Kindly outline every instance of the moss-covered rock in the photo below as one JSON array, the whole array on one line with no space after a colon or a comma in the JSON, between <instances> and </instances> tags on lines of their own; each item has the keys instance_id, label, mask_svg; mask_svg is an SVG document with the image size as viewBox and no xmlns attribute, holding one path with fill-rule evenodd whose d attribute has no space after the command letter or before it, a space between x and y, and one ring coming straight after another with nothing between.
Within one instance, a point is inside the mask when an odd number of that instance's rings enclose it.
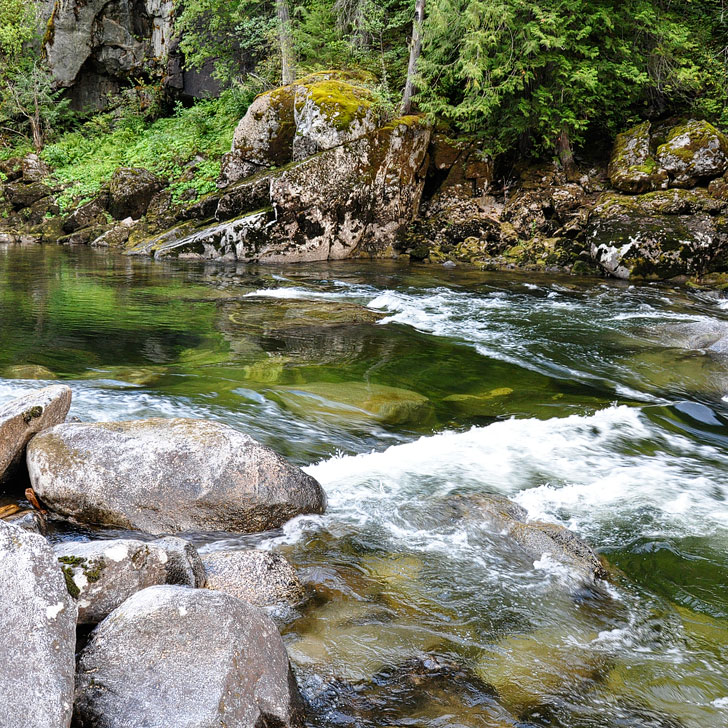
<instances>
[{"instance_id":1,"label":"moss-covered rock","mask_svg":"<svg viewBox=\"0 0 728 728\"><path fill-rule=\"evenodd\" d=\"M337 72L311 74L291 85L275 89L257 97L235 130L231 152L224 156L219 186L224 187L254 174L264 168L280 167L292 161L299 161L317 153L359 138L373 131L376 125L374 98L369 90L355 82L348 74Z\"/></svg>"},{"instance_id":2,"label":"moss-covered rock","mask_svg":"<svg viewBox=\"0 0 728 728\"><path fill-rule=\"evenodd\" d=\"M660 167L651 152L650 122L646 121L617 136L608 168L608 175L613 186L623 192L630 194L639 194L653 190L666 188L668 183L668 173Z\"/></svg>"},{"instance_id":3,"label":"moss-covered rock","mask_svg":"<svg viewBox=\"0 0 728 728\"><path fill-rule=\"evenodd\" d=\"M668 133L665 142L658 147L656 155L657 163L670 174L671 186L686 188L696 185L699 181L718 177L728 169L728 138L711 124L706 121L691 120L672 128Z\"/></svg>"},{"instance_id":4,"label":"moss-covered rock","mask_svg":"<svg viewBox=\"0 0 728 728\"><path fill-rule=\"evenodd\" d=\"M122 220L128 217L139 219L146 213L152 199L164 186L164 181L146 169L140 168L121 167L114 172L109 184L109 211L115 219Z\"/></svg>"},{"instance_id":5,"label":"moss-covered rock","mask_svg":"<svg viewBox=\"0 0 728 728\"><path fill-rule=\"evenodd\" d=\"M620 278L665 279L680 275L700 275L725 268L728 249L728 222L724 216L724 204L704 192L672 190L631 197L609 193L604 195L592 212L587 235L593 260L609 274Z\"/></svg>"}]
</instances>

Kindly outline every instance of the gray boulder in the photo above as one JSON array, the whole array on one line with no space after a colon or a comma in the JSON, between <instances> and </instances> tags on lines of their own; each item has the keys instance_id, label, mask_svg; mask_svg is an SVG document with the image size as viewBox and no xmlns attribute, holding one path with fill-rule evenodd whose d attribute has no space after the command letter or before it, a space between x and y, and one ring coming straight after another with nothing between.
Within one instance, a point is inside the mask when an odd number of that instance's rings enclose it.
<instances>
[{"instance_id":1,"label":"gray boulder","mask_svg":"<svg viewBox=\"0 0 728 728\"><path fill-rule=\"evenodd\" d=\"M702 190L672 189L631 197L610 193L603 195L591 212L586 234L593 260L612 276L625 279L665 279L680 275L699 275L724 268L728 251L728 222L725 216L726 202L712 197Z\"/></svg>"},{"instance_id":2,"label":"gray boulder","mask_svg":"<svg viewBox=\"0 0 728 728\"><path fill-rule=\"evenodd\" d=\"M148 728L210 728L214 726L295 728L303 725L302 703L283 643L273 622L259 610L227 594L175 586L155 586L136 593L99 625L79 657L74 718L80 728L127 728L141 726Z\"/></svg>"},{"instance_id":3,"label":"gray boulder","mask_svg":"<svg viewBox=\"0 0 728 728\"><path fill-rule=\"evenodd\" d=\"M164 181L149 171L143 168L132 168L122 167L115 171L109 183L109 211L115 219L122 220L126 218L139 219L145 214L151 201L164 187Z\"/></svg>"},{"instance_id":4,"label":"gray boulder","mask_svg":"<svg viewBox=\"0 0 728 728\"><path fill-rule=\"evenodd\" d=\"M72 394L70 387L63 385L54 385L37 390L0 406L0 484L4 483L14 475L22 461L27 444L35 434L63 422L70 408Z\"/></svg>"},{"instance_id":5,"label":"gray boulder","mask_svg":"<svg viewBox=\"0 0 728 728\"><path fill-rule=\"evenodd\" d=\"M85 542L64 542L55 546L54 550L65 576L69 593L78 601L78 624L97 624L133 594L150 586L172 583L193 587L204 586L204 570L194 547L181 539L170 538L161 541L147 543L131 539Z\"/></svg>"},{"instance_id":6,"label":"gray boulder","mask_svg":"<svg viewBox=\"0 0 728 728\"><path fill-rule=\"evenodd\" d=\"M253 550L240 550L236 551L216 551L200 554L206 572L207 588L227 593L256 606L295 605L303 599L305 591L295 570L288 561L278 554L269 552Z\"/></svg>"},{"instance_id":7,"label":"gray boulder","mask_svg":"<svg viewBox=\"0 0 728 728\"><path fill-rule=\"evenodd\" d=\"M140 530L155 534L205 530L216 531L255 532L278 527L294 516L304 513L323 513L326 496L317 481L247 435L217 422L186 419L151 419L127 422L61 425L34 439L28 449L27 459L31 480L38 495L51 509L82 522Z\"/></svg>"},{"instance_id":8,"label":"gray boulder","mask_svg":"<svg viewBox=\"0 0 728 728\"><path fill-rule=\"evenodd\" d=\"M3 636L3 658L0 662L0 723L11 728L68 728L72 714L74 682L76 626L76 606L67 592L63 577L52 550L44 538L0 521L0 630Z\"/></svg>"}]
</instances>

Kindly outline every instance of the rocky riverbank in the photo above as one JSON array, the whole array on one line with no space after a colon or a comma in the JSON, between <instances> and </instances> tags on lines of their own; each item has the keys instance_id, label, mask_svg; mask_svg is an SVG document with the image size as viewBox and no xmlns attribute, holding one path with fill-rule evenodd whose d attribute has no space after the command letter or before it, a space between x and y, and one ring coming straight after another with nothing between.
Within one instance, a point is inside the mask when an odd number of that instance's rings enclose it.
<instances>
[{"instance_id":1,"label":"rocky riverbank","mask_svg":"<svg viewBox=\"0 0 728 728\"><path fill-rule=\"evenodd\" d=\"M498 178L492 161L476 143L453 139L419 115L384 120L370 91L348 73L323 71L257 97L236 129L231 151L224 156L217 191L186 202L174 198L165 180L142 168L119 168L99 195L62 214L55 197L62 191L54 182L52 169L34 155L1 163L0 241L16 243L36 242L118 248L132 255L234 262L298 262L363 257L406 257L416 261L477 266L481 268L549 270L647 280L675 280L722 287L727 270L728 138L711 124L693 119L641 124L619 136L610 159L568 177L557 167L521 167L513 179Z\"/></svg>"},{"instance_id":2,"label":"rocky riverbank","mask_svg":"<svg viewBox=\"0 0 728 728\"><path fill-rule=\"evenodd\" d=\"M0 462L4 496L16 502L0 510L0 581L2 592L0 618L8 652L16 657L0 668L4 686L0 707L12 724L31 728L110 727L142 724L152 726L217 724L303 726L305 709L283 642L267 610L295 607L310 598L310 590L282 555L266 551L224 549L201 553L186 539L168 534L203 529L238 533L271 530L296 515L323 513L326 498L319 484L264 446L226 426L201 420L151 420L122 423L65 422L71 403L71 390L62 384L36 390L0 408ZM550 558L566 567L573 579L572 588L597 589L608 573L599 557L581 540L563 527L528 521L524 510L502 496L455 496L432 504L433 519L478 519L509 540L528 558ZM419 680L417 673L453 676L460 668L426 660L397 673L397 681ZM44 537L47 524L66 522L86 529L83 541ZM135 530L135 537L104 538L101 526ZM295 649L307 650L305 639ZM362 714L372 707L362 702Z\"/></svg>"}]
</instances>

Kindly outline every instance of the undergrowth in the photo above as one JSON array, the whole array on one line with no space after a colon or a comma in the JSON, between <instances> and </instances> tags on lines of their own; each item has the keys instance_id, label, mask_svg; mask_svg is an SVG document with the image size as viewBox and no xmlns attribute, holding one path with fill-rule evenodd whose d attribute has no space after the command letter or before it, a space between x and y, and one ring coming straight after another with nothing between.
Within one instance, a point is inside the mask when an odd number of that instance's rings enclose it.
<instances>
[{"instance_id":1,"label":"undergrowth","mask_svg":"<svg viewBox=\"0 0 728 728\"><path fill-rule=\"evenodd\" d=\"M128 109L120 115L118 111L97 114L72 131L66 133L44 148L41 156L54 168L53 179L64 189L57 200L62 210L78 205L94 197L119 166L143 167L165 178L175 199L191 199L214 189L222 154L229 151L235 126L254 97L254 92L245 88L224 92L219 99L200 101L188 109L178 104L171 116L148 121L142 113Z\"/></svg>"}]
</instances>

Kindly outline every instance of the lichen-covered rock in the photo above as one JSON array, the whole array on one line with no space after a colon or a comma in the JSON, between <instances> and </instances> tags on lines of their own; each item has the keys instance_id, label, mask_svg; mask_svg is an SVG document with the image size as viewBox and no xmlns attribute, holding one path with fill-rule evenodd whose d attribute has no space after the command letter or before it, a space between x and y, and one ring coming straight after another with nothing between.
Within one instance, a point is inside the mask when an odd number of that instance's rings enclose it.
<instances>
[{"instance_id":1,"label":"lichen-covered rock","mask_svg":"<svg viewBox=\"0 0 728 728\"><path fill-rule=\"evenodd\" d=\"M33 488L50 509L83 522L145 531L154 534L204 530L214 531L257 532L277 527L300 513L322 513L325 507L325 495L316 481L252 438L225 425L211 421L183 419L151 419L140 421L60 425L33 439L28 450L27 461Z\"/></svg>"},{"instance_id":2,"label":"lichen-covered rock","mask_svg":"<svg viewBox=\"0 0 728 728\"><path fill-rule=\"evenodd\" d=\"M224 593L176 586L155 586L136 593L99 625L79 657L74 718L80 728L127 728L132 725L153 728L218 726L300 728L303 724L303 706L289 663L285 647L272 621L258 609Z\"/></svg>"},{"instance_id":3,"label":"lichen-covered rock","mask_svg":"<svg viewBox=\"0 0 728 728\"><path fill-rule=\"evenodd\" d=\"M281 166L291 161L295 131L294 109L296 86L285 86L257 96L236 128L233 138L232 150L233 156L226 158L223 162L223 175L227 184L251 175L260 168ZM231 165L236 165L237 171L232 170Z\"/></svg>"},{"instance_id":4,"label":"lichen-covered rock","mask_svg":"<svg viewBox=\"0 0 728 728\"><path fill-rule=\"evenodd\" d=\"M39 158L36 154L29 154L22 160L22 176L25 182L40 182L50 175L51 171L51 167L44 161Z\"/></svg>"},{"instance_id":5,"label":"lichen-covered rock","mask_svg":"<svg viewBox=\"0 0 728 728\"><path fill-rule=\"evenodd\" d=\"M44 538L0 521L0 630L3 636L3 658L0 662L0 720L4 726L31 728L69 728L72 714L74 682L76 627L76 607L66 588L63 577L52 550Z\"/></svg>"},{"instance_id":6,"label":"lichen-covered rock","mask_svg":"<svg viewBox=\"0 0 728 728\"><path fill-rule=\"evenodd\" d=\"M152 199L164 186L164 181L146 169L122 167L115 171L109 183L109 211L115 219L122 220L128 217L138 219L145 214Z\"/></svg>"},{"instance_id":7,"label":"lichen-covered rock","mask_svg":"<svg viewBox=\"0 0 728 728\"><path fill-rule=\"evenodd\" d=\"M295 570L288 561L278 554L270 552L253 550L240 550L236 551L214 551L200 554L205 570L207 588L227 593L255 606L295 605L303 599L305 592Z\"/></svg>"},{"instance_id":8,"label":"lichen-covered rock","mask_svg":"<svg viewBox=\"0 0 728 728\"><path fill-rule=\"evenodd\" d=\"M204 574L199 557L189 542L171 538L154 542L144 542L130 539L84 542L64 542L55 546L54 550L64 574L69 593L77 600L79 624L97 624L133 594L150 586L172 583L193 587L204 586L204 579L198 582L198 576ZM169 542L181 541L182 545Z\"/></svg>"},{"instance_id":9,"label":"lichen-covered rock","mask_svg":"<svg viewBox=\"0 0 728 728\"><path fill-rule=\"evenodd\" d=\"M46 185L40 182L26 183L22 181L16 181L5 185L4 190L4 195L8 202L16 209L27 208L44 198L49 197L52 193L52 189Z\"/></svg>"},{"instance_id":10,"label":"lichen-covered rock","mask_svg":"<svg viewBox=\"0 0 728 728\"><path fill-rule=\"evenodd\" d=\"M373 131L376 125L372 95L369 90L352 82L345 73L318 73L304 78L291 85L278 88L257 97L239 123L234 134L231 152L224 156L219 186L224 187L254 174L264 168L279 167L293 161L299 161L319 152L357 139Z\"/></svg>"},{"instance_id":11,"label":"lichen-covered rock","mask_svg":"<svg viewBox=\"0 0 728 728\"><path fill-rule=\"evenodd\" d=\"M315 76L312 83L301 83L296 89L294 105L295 134L292 147L292 159L298 161L317 153L357 139L374 130L376 123L373 107L373 97L368 89L335 79L314 80Z\"/></svg>"},{"instance_id":12,"label":"lichen-covered rock","mask_svg":"<svg viewBox=\"0 0 728 728\"><path fill-rule=\"evenodd\" d=\"M670 186L685 188L694 187L699 181L721 176L728 168L728 138L711 124L706 121L690 120L684 124L677 125L669 131L665 142L658 147L656 157L658 165L667 171L671 178Z\"/></svg>"},{"instance_id":13,"label":"lichen-covered rock","mask_svg":"<svg viewBox=\"0 0 728 728\"><path fill-rule=\"evenodd\" d=\"M617 136L608 169L608 175L613 186L620 191L630 194L639 194L658 189L665 189L668 185L669 176L666 171L660 167L651 152L651 123L646 121Z\"/></svg>"},{"instance_id":14,"label":"lichen-covered rock","mask_svg":"<svg viewBox=\"0 0 728 728\"><path fill-rule=\"evenodd\" d=\"M728 220L725 216L726 203L716 199L701 191L670 190L654 192L632 197L609 194L603 196L591 213L586 238L591 250L592 259L608 273L619 278L665 279L680 275L700 275L724 268L728 249Z\"/></svg>"},{"instance_id":15,"label":"lichen-covered rock","mask_svg":"<svg viewBox=\"0 0 728 728\"><path fill-rule=\"evenodd\" d=\"M67 385L54 385L34 391L0 406L0 484L5 482L14 475L21 463L28 443L34 435L63 422L70 408L72 393Z\"/></svg>"}]
</instances>

